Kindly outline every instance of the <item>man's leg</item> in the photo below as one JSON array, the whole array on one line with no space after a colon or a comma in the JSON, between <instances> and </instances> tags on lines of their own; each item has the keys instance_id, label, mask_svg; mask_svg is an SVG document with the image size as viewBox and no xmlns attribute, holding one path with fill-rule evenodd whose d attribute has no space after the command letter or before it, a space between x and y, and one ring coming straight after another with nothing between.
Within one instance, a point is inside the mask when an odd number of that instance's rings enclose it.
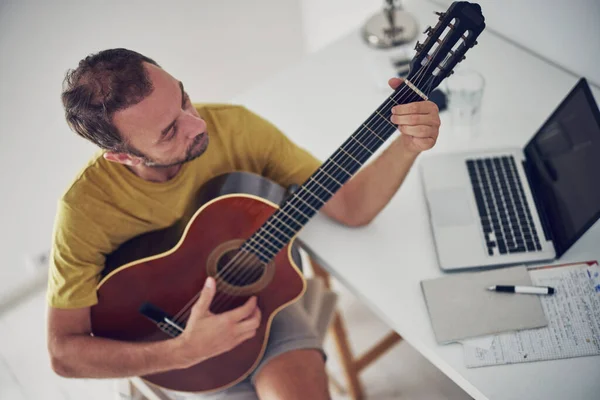
<instances>
[{"instance_id":1,"label":"man's leg","mask_svg":"<svg viewBox=\"0 0 600 400\"><path fill-rule=\"evenodd\" d=\"M302 399L321 400L330 399L327 376L325 370L325 365L322 353L314 349L301 349L286 352L278 355L270 360L264 365L256 376L254 382L260 400L277 400L284 399L289 400Z\"/></svg>"}]
</instances>

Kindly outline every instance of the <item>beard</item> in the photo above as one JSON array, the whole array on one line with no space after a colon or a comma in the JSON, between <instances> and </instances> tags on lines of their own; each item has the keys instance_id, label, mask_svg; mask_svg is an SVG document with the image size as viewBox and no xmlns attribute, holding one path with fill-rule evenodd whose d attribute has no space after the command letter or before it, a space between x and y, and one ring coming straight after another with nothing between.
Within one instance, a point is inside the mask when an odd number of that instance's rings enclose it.
<instances>
[{"instance_id":1,"label":"beard","mask_svg":"<svg viewBox=\"0 0 600 400\"><path fill-rule=\"evenodd\" d=\"M184 164L197 158L201 156L206 150L208 146L209 140L209 136L205 133L196 136L194 140L187 149L184 157L178 160L172 161L166 163L157 161L143 155L141 157L145 166L155 168L165 168L172 167L178 165ZM200 144L204 139L206 137L206 141L201 145Z\"/></svg>"}]
</instances>

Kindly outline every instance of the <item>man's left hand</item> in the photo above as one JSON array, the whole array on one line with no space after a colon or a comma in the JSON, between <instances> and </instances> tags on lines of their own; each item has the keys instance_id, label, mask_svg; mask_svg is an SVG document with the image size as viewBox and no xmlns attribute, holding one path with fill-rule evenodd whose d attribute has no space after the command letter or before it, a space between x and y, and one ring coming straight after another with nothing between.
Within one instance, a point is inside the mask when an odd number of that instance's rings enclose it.
<instances>
[{"instance_id":1,"label":"man's left hand","mask_svg":"<svg viewBox=\"0 0 600 400\"><path fill-rule=\"evenodd\" d=\"M440 125L439 110L436 104L430 101L419 101L416 102L394 106L392 110L391 122L397 125L401 133L399 140L407 151L416 154L433 147L437 140ZM391 78L388 83L392 89L396 89L404 80L397 78Z\"/></svg>"}]
</instances>

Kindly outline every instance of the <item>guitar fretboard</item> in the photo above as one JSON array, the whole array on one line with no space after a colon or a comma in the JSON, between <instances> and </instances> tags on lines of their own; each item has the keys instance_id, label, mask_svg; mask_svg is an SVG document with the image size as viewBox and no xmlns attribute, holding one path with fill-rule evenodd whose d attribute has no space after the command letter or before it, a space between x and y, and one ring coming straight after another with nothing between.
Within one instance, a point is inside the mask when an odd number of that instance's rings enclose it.
<instances>
[{"instance_id":1,"label":"guitar fretboard","mask_svg":"<svg viewBox=\"0 0 600 400\"><path fill-rule=\"evenodd\" d=\"M284 202L281 206L243 245L242 249L256 255L262 262L267 263L295 236L316 213L364 164L398 128L390 120L392 106L409 103L422 99L403 83L391 96L387 98L325 162L319 167L297 191Z\"/></svg>"}]
</instances>

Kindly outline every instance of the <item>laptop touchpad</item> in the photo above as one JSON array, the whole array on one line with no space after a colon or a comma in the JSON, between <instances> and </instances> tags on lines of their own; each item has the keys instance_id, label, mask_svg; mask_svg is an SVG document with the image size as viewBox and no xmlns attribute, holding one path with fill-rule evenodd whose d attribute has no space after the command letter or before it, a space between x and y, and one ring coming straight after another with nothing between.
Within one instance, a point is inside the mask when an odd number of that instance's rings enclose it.
<instances>
[{"instance_id":1,"label":"laptop touchpad","mask_svg":"<svg viewBox=\"0 0 600 400\"><path fill-rule=\"evenodd\" d=\"M438 226L469 225L473 223L473 215L471 209L471 193L464 188L457 187L437 190L428 193L433 223Z\"/></svg>"}]
</instances>

